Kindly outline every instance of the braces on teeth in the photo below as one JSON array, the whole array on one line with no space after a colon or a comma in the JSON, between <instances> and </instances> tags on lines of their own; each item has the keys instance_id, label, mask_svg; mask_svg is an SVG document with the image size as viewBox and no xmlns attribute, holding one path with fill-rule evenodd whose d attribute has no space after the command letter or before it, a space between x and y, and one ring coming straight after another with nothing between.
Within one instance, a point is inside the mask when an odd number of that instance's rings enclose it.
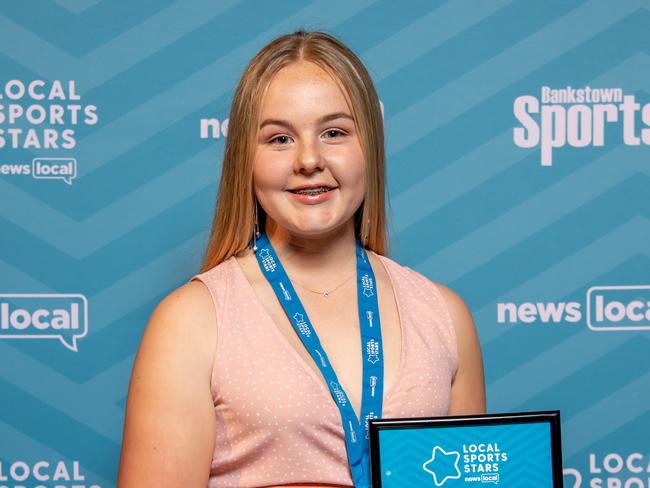
<instances>
[{"instance_id":1,"label":"braces on teeth","mask_svg":"<svg viewBox=\"0 0 650 488\"><path fill-rule=\"evenodd\" d=\"M300 190L296 191L296 193L305 194L319 194L328 191L328 189L321 187L322 188Z\"/></svg>"}]
</instances>

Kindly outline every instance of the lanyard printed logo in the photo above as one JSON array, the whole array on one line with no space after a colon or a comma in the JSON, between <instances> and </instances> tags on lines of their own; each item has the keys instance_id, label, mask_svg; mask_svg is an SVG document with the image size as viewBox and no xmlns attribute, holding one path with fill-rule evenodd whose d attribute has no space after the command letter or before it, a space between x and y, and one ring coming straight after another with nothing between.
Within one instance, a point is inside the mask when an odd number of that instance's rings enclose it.
<instances>
[{"instance_id":1,"label":"lanyard printed logo","mask_svg":"<svg viewBox=\"0 0 650 488\"><path fill-rule=\"evenodd\" d=\"M370 363L375 364L380 360L379 356L379 352L380 346L379 342L374 339L370 339L366 344L367 359Z\"/></svg>"},{"instance_id":2,"label":"lanyard printed logo","mask_svg":"<svg viewBox=\"0 0 650 488\"><path fill-rule=\"evenodd\" d=\"M369 297L375 294L374 293L373 279L366 274L362 278L363 295Z\"/></svg>"},{"instance_id":3,"label":"lanyard printed logo","mask_svg":"<svg viewBox=\"0 0 650 488\"><path fill-rule=\"evenodd\" d=\"M301 336L304 336L308 338L311 337L311 328L304 319L301 313L298 312L293 315L294 321L295 326L297 327L299 332Z\"/></svg>"},{"instance_id":4,"label":"lanyard printed logo","mask_svg":"<svg viewBox=\"0 0 650 488\"><path fill-rule=\"evenodd\" d=\"M373 312L369 310L367 310L366 313L366 319L367 317L369 327L372 328L373 326L373 321L372 323L373 317Z\"/></svg>"},{"instance_id":5,"label":"lanyard printed logo","mask_svg":"<svg viewBox=\"0 0 650 488\"><path fill-rule=\"evenodd\" d=\"M337 402L344 407L347 403L347 398L345 393L338 383L334 381L330 381L330 387L334 397Z\"/></svg>"},{"instance_id":6,"label":"lanyard printed logo","mask_svg":"<svg viewBox=\"0 0 650 488\"><path fill-rule=\"evenodd\" d=\"M286 300L292 300L291 295L287 288L286 289L284 285L281 281L280 284L279 284L281 288L283 293Z\"/></svg>"},{"instance_id":7,"label":"lanyard printed logo","mask_svg":"<svg viewBox=\"0 0 650 488\"><path fill-rule=\"evenodd\" d=\"M371 393L371 396L375 397L375 392L377 381L377 377L375 376L370 376L369 380L369 384Z\"/></svg>"},{"instance_id":8,"label":"lanyard printed logo","mask_svg":"<svg viewBox=\"0 0 650 488\"><path fill-rule=\"evenodd\" d=\"M271 254L269 248L264 248L257 251L258 260L265 271L270 272L275 272L276 268L276 263L274 258Z\"/></svg>"}]
</instances>

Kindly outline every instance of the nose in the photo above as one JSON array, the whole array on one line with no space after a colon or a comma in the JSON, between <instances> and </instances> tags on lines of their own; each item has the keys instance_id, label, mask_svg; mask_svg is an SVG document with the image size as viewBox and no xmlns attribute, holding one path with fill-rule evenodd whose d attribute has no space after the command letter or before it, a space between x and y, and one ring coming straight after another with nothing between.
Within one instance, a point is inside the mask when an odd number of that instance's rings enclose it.
<instances>
[{"instance_id":1,"label":"nose","mask_svg":"<svg viewBox=\"0 0 650 488\"><path fill-rule=\"evenodd\" d=\"M297 172L313 172L314 170L323 168L324 161L317 141L309 139L304 139L298 143L298 150L296 155L295 168Z\"/></svg>"}]
</instances>

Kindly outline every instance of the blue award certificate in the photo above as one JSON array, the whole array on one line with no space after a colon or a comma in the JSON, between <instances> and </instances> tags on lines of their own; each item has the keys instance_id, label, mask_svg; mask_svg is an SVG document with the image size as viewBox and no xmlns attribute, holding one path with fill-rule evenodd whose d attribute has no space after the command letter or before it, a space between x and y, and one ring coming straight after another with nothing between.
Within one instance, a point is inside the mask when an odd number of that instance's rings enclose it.
<instances>
[{"instance_id":1,"label":"blue award certificate","mask_svg":"<svg viewBox=\"0 0 650 488\"><path fill-rule=\"evenodd\" d=\"M455 488L459 487L530 488L555 488L562 485L561 460L559 430L559 412L540 412L529 414L505 414L494 416L450 417L431 419L386 419L371 422L372 487L392 488L403 487L436 487Z\"/></svg>"}]
</instances>

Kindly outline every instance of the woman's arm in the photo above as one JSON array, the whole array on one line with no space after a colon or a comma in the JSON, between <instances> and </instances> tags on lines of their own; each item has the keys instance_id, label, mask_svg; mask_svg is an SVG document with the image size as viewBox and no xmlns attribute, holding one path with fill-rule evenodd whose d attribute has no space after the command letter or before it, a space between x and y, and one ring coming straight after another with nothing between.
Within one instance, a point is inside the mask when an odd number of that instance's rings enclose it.
<instances>
[{"instance_id":1,"label":"woman's arm","mask_svg":"<svg viewBox=\"0 0 650 488\"><path fill-rule=\"evenodd\" d=\"M451 289L441 284L437 285L448 306L457 337L458 359L458 368L451 389L451 400L448 415L478 414L486 412L486 405L484 371L481 350L475 326L470 311L462 299Z\"/></svg>"},{"instance_id":2,"label":"woman's arm","mask_svg":"<svg viewBox=\"0 0 650 488\"><path fill-rule=\"evenodd\" d=\"M216 335L215 312L206 286L195 280L180 287L163 299L154 311L145 330L135 361L130 380L117 485L118 488L203 488L207 486L215 438L214 406L210 390L212 360Z\"/></svg>"}]
</instances>

